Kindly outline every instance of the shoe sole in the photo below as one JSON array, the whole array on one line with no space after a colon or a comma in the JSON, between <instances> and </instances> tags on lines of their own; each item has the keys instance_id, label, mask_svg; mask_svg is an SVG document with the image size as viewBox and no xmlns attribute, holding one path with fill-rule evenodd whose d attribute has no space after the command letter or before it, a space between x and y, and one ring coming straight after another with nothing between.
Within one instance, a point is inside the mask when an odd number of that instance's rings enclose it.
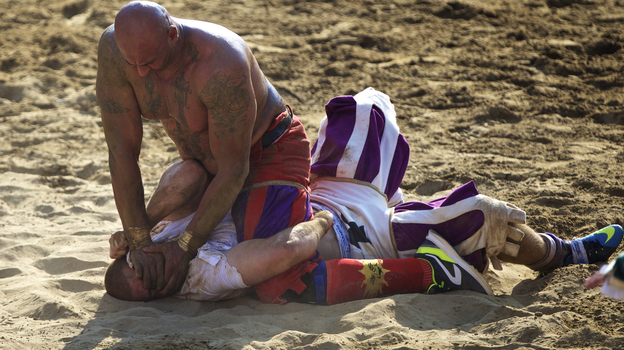
<instances>
[{"instance_id":1,"label":"shoe sole","mask_svg":"<svg viewBox=\"0 0 624 350\"><path fill-rule=\"evenodd\" d=\"M429 230L428 236L425 238L431 241L446 253L448 257L452 259L454 262L460 266L476 280L486 292L490 296L494 295L491 288L487 282L479 272L462 258L459 255L450 244L433 230Z\"/></svg>"}]
</instances>

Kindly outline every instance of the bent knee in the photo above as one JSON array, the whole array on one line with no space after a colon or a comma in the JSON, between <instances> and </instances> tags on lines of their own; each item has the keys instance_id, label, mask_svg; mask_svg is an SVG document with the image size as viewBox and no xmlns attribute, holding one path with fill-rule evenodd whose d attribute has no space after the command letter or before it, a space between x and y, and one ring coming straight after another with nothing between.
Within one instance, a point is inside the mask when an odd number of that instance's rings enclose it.
<instances>
[{"instance_id":1,"label":"bent knee","mask_svg":"<svg viewBox=\"0 0 624 350\"><path fill-rule=\"evenodd\" d=\"M167 180L176 179L176 182L189 183L198 183L204 181L208 181L209 177L209 174L200 162L194 159L188 159L173 164L167 168L163 174L162 178Z\"/></svg>"},{"instance_id":2,"label":"bent knee","mask_svg":"<svg viewBox=\"0 0 624 350\"><path fill-rule=\"evenodd\" d=\"M315 253L316 249L316 245L312 245L309 241L298 239L290 239L290 240L282 242L278 248L278 254L283 262L290 267L302 261L311 257Z\"/></svg>"}]
</instances>

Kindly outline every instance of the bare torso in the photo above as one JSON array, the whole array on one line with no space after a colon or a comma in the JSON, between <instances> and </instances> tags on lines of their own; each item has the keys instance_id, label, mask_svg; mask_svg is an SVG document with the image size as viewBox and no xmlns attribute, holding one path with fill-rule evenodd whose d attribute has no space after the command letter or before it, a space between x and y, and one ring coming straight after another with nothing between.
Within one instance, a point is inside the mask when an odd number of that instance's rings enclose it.
<instances>
[{"instance_id":1,"label":"bare torso","mask_svg":"<svg viewBox=\"0 0 624 350\"><path fill-rule=\"evenodd\" d=\"M200 98L200 94L206 93L206 87L210 86L213 90L207 92L216 99L227 98L232 101L228 107L234 109L239 108L236 97L238 84L242 81L232 80L226 75L214 70L223 60L228 60L231 55L242 55L246 58L257 110L251 137L251 144L257 142L275 117L285 110L285 104L280 95L264 76L251 52L242 39L232 32L216 24L180 19L175 19L182 25L184 41L183 53L187 56L185 62L174 73L151 70L145 77L140 76L135 66L120 61L126 78L131 85L141 114L145 119L160 120L170 138L174 141L182 159L198 159L209 173L216 174L217 170L210 144L208 115L206 105ZM220 88L214 88L209 79L221 79ZM224 120L220 123L235 125L236 120Z\"/></svg>"}]
</instances>

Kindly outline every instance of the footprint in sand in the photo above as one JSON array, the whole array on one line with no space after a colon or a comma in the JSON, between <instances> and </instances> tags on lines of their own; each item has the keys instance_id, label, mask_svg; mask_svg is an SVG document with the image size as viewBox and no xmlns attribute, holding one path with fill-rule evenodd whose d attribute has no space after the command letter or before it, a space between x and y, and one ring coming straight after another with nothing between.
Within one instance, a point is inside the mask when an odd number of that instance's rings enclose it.
<instances>
[{"instance_id":1,"label":"footprint in sand","mask_svg":"<svg viewBox=\"0 0 624 350\"><path fill-rule=\"evenodd\" d=\"M0 270L0 279L4 278L8 278L21 274L22 272L20 269L16 268L8 268Z\"/></svg>"},{"instance_id":2,"label":"footprint in sand","mask_svg":"<svg viewBox=\"0 0 624 350\"><path fill-rule=\"evenodd\" d=\"M58 258L51 258L41 259L35 262L34 266L52 275L58 275L95 268L104 267L108 266L108 264L102 261L86 261L71 257L62 257Z\"/></svg>"}]
</instances>

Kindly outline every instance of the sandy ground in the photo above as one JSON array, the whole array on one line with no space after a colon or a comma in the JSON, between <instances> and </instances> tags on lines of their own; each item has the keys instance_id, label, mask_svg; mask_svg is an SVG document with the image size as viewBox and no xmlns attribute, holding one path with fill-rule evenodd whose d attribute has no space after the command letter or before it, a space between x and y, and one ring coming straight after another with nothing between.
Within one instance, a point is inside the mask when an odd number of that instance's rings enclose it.
<instances>
[{"instance_id":1,"label":"sandy ground","mask_svg":"<svg viewBox=\"0 0 624 350\"><path fill-rule=\"evenodd\" d=\"M498 296L490 297L468 292L431 296L412 294L360 301L328 307L293 303L281 306L263 304L252 297L219 303L184 301L172 298L146 303L121 302L104 293L103 274L109 262L107 236L120 226L111 190L106 150L94 89L97 65L96 48L101 31L111 24L123 1L83 0L0 0L0 293L0 349L588 349L624 349L624 304L602 297L597 289L585 290L581 282L599 267L595 265L568 267L542 278L524 267L506 266L502 273L487 275ZM624 219L624 79L620 73L624 65L624 0L482 0L440 1L436 0L352 1L247 0L219 1L178 0L161 2L175 16L217 22L235 31L248 41L265 73L302 118L313 139L327 101L336 95L355 94L369 85L392 96L401 127L411 146L411 163L402 186L409 199L426 200L473 179L482 193L514 203L527 211L529 223L538 230L572 238ZM147 121L141 163L146 190L150 194L164 168L179 158L159 125Z\"/></svg>"}]
</instances>

